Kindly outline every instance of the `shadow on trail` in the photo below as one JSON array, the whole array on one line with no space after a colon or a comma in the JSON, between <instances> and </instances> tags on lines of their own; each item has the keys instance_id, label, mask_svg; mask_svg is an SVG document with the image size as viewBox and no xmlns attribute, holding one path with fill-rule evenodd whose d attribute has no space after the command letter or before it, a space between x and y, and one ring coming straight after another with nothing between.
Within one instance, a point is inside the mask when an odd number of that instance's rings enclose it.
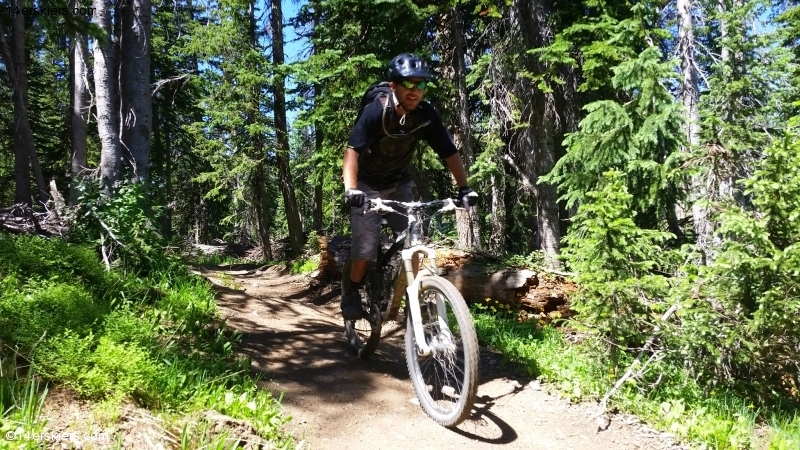
<instances>
[{"instance_id":1,"label":"shadow on trail","mask_svg":"<svg viewBox=\"0 0 800 450\"><path fill-rule=\"evenodd\" d=\"M386 389L398 390L406 405L414 396L405 361L404 344L405 327L400 324L386 327L380 344L375 354L365 359L359 357L347 344L341 319L337 314L340 291L307 285L273 294L263 291L255 295L215 283L219 305L224 309L228 326L243 333L239 353L252 359L252 369L263 379L262 384L273 392L284 394L283 403L300 411L313 411L319 420L336 422L351 405L360 404L367 408L377 405L387 408L398 408L398 404L383 404ZM501 361L502 357L489 350L481 349L481 386L496 380L504 386L501 392L479 394L471 418L450 431L467 439L489 444L501 445L516 441L519 436L513 427L491 410L499 398L515 396L529 379L513 374ZM411 413L422 421L426 419L423 411L419 407Z\"/></svg>"},{"instance_id":2,"label":"shadow on trail","mask_svg":"<svg viewBox=\"0 0 800 450\"><path fill-rule=\"evenodd\" d=\"M238 290L216 284L212 287L218 292L218 304L227 311L226 321L230 327L244 333L239 352L251 359L253 368L258 371L270 388L279 392L290 391L283 402L300 404L321 402L332 403L350 403L358 400L377 387L377 378L386 376L401 380L408 380L402 348L402 333L390 332L384 337L376 354L367 359L359 358L346 342L341 319L320 312L313 303L323 304L338 297L338 291L329 292L320 303L320 297L304 296L314 288L300 289L290 296L297 299L304 298L307 302L287 301L288 296L260 298Z\"/></svg>"},{"instance_id":3,"label":"shadow on trail","mask_svg":"<svg viewBox=\"0 0 800 450\"><path fill-rule=\"evenodd\" d=\"M489 395L482 395L477 398L473 411L469 418L451 431L470 439L490 444L506 444L517 440L518 436L517 432L506 422L491 411L497 400L504 397L516 395L524 388L519 385L509 392L494 397ZM481 379L482 382L486 381Z\"/></svg>"}]
</instances>

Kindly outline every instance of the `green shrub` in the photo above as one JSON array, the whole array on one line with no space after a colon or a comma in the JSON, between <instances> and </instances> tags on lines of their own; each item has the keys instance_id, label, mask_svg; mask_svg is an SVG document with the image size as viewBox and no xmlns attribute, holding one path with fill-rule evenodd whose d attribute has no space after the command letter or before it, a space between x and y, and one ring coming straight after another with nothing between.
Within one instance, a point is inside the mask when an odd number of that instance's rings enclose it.
<instances>
[{"instance_id":1,"label":"green shrub","mask_svg":"<svg viewBox=\"0 0 800 450\"><path fill-rule=\"evenodd\" d=\"M123 182L114 187L115 192L110 196L102 195L96 183L85 182L78 185L80 213L70 235L70 239L77 242L92 243L98 246L110 263L124 271L148 275L164 270L177 269L180 265L180 258L167 252L167 242L154 225L164 211L163 207L152 205L147 191L151 187L143 183Z\"/></svg>"},{"instance_id":2,"label":"green shrub","mask_svg":"<svg viewBox=\"0 0 800 450\"><path fill-rule=\"evenodd\" d=\"M632 197L627 191L621 173L611 170L602 176L605 181L600 190L586 194L589 201L580 206L573 220L573 225L565 241L568 245L562 254L572 269L577 272L578 291L570 298L571 309L578 313L577 322L600 333L600 337L608 342L612 353L612 363L616 366L616 349L620 346L625 347L641 345L652 330L653 320L667 309L663 299L668 291L667 278L652 271L660 264L665 265L671 260L669 252L664 251L660 244L671 238L671 234L653 230L640 229L633 221Z\"/></svg>"},{"instance_id":3,"label":"green shrub","mask_svg":"<svg viewBox=\"0 0 800 450\"><path fill-rule=\"evenodd\" d=\"M103 335L113 342L121 344L126 343L131 343L144 345L153 344L154 323L136 315L130 308L111 311L104 319L103 328Z\"/></svg>"},{"instance_id":4,"label":"green shrub","mask_svg":"<svg viewBox=\"0 0 800 450\"><path fill-rule=\"evenodd\" d=\"M295 274L301 274L308 273L312 272L318 268L318 262L312 258L310 259L299 259L294 261L290 269L290 273Z\"/></svg>"},{"instance_id":5,"label":"green shrub","mask_svg":"<svg viewBox=\"0 0 800 450\"><path fill-rule=\"evenodd\" d=\"M672 293L681 303L678 322L668 330L670 347L679 351L673 354L677 364L688 359L690 372L703 383L725 386L753 396L757 406L778 403L784 396L800 401L800 321L798 317L800 306L800 213L800 142L791 134L767 151L751 179L742 181L752 205L746 208L733 205L719 205L719 211L721 245L715 261L708 267L686 267L687 278Z\"/></svg>"},{"instance_id":6,"label":"green shrub","mask_svg":"<svg viewBox=\"0 0 800 450\"><path fill-rule=\"evenodd\" d=\"M61 381L72 388L84 397L101 399L109 397L120 398L135 394L140 396L148 395L149 386L158 371L147 350L135 343L118 343L106 336L97 337L92 334L82 337L70 330L49 340L36 351L34 359L37 367L47 377Z\"/></svg>"},{"instance_id":7,"label":"green shrub","mask_svg":"<svg viewBox=\"0 0 800 450\"><path fill-rule=\"evenodd\" d=\"M13 344L17 344L29 350L36 342L49 335L59 334L63 330L70 329L85 333L101 315L104 309L97 305L89 292L79 286L57 283L43 282L27 286L23 291L7 292L0 301L0 340Z\"/></svg>"}]
</instances>

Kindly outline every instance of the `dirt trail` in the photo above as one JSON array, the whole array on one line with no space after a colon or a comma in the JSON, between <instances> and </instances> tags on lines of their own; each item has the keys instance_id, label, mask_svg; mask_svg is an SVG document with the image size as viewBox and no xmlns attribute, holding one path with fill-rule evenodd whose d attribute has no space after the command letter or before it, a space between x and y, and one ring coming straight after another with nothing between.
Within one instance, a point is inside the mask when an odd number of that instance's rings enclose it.
<instances>
[{"instance_id":1,"label":"dirt trail","mask_svg":"<svg viewBox=\"0 0 800 450\"><path fill-rule=\"evenodd\" d=\"M304 276L291 276L272 268L262 272L230 271L201 271L216 285L221 312L230 326L244 333L240 351L252 359L253 367L264 373L265 383L277 393L284 392L283 405L293 418L288 426L303 443L303 448L326 449L469 449L678 449L669 436L652 430L631 416L613 416L609 429L598 433L596 424L590 420L594 405L573 404L545 392L536 382L501 363L501 356L487 349L481 349L481 375L477 402L471 418L453 430L440 427L428 418L416 402L405 364L402 329L398 326L390 328L374 356L362 360L347 346L338 307L338 291L324 286L312 286L313 281Z\"/></svg>"}]
</instances>

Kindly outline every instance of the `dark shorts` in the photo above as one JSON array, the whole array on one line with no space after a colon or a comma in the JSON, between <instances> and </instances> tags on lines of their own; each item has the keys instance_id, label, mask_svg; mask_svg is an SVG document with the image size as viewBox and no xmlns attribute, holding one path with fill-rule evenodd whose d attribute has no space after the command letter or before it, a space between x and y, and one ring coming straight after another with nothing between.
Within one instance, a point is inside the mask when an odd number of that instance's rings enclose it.
<instances>
[{"instance_id":1,"label":"dark shorts","mask_svg":"<svg viewBox=\"0 0 800 450\"><path fill-rule=\"evenodd\" d=\"M376 260L377 252L382 217L377 212L369 212L362 214L363 208L351 208L351 218L352 240L350 258L358 260ZM363 182L358 182L357 189L365 192L370 199L377 198L407 202L413 201L412 189L415 184L410 180L392 188L380 190L375 190ZM394 233L398 234L406 230L408 221L406 216L397 214L390 214L385 217Z\"/></svg>"}]
</instances>

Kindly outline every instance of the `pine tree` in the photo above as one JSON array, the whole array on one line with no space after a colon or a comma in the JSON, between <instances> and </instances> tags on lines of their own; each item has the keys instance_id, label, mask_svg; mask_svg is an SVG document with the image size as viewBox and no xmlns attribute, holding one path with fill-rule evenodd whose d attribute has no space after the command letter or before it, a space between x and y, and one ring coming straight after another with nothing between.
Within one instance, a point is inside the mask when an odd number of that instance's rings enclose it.
<instances>
[{"instance_id":1,"label":"pine tree","mask_svg":"<svg viewBox=\"0 0 800 450\"><path fill-rule=\"evenodd\" d=\"M15 202L32 205L32 194L30 180L31 173L36 181L38 199L42 202L46 202L48 197L48 191L40 165L31 128L30 113L28 74L28 53L26 49L26 39L25 16L21 13L12 13L10 31L7 39L5 26L0 25L0 49L11 82L14 111L13 133L14 141L16 191ZM19 8L26 6L19 2L14 2L10 7Z\"/></svg>"},{"instance_id":2,"label":"pine tree","mask_svg":"<svg viewBox=\"0 0 800 450\"><path fill-rule=\"evenodd\" d=\"M450 98L443 105L443 118L449 118L452 123L452 132L454 143L460 152L468 175L475 160L475 151L472 139L471 114L466 80L467 74L466 60L469 44L466 37L473 32L469 29L470 17L464 6L457 4L442 7L436 18L436 26L435 49L439 55L441 76L440 83ZM458 247L481 249L480 228L476 207L471 207L469 213L457 211Z\"/></svg>"},{"instance_id":3,"label":"pine tree","mask_svg":"<svg viewBox=\"0 0 800 450\"><path fill-rule=\"evenodd\" d=\"M123 90L119 93L121 101L120 107L121 143L126 160L130 166L131 179L140 182L149 181L151 136L152 130L152 98L150 86L151 71L150 67L151 29L152 25L150 0L124 0L120 7L121 16L115 19L121 21L122 31L120 38L120 60L119 83Z\"/></svg>"},{"instance_id":4,"label":"pine tree","mask_svg":"<svg viewBox=\"0 0 800 450\"><path fill-rule=\"evenodd\" d=\"M580 90L602 93L610 98L591 102L584 107L587 114L580 124L580 129L566 138L567 153L544 180L557 183L569 208L586 202L586 193L597 189L600 174L613 168L625 173L626 187L633 197L637 226L656 230L674 209L675 197L679 195L680 173L675 170L683 134L684 116L668 87L676 78L675 66L664 58L656 43L665 32L650 25L656 22L655 11L642 3L631 8L631 16L622 20L606 15L591 26L575 25L567 29L554 43L554 49L568 49L568 39L588 43L581 44L584 80ZM600 39L586 41L579 35L589 29ZM675 235L680 232L671 228Z\"/></svg>"},{"instance_id":5,"label":"pine tree","mask_svg":"<svg viewBox=\"0 0 800 450\"><path fill-rule=\"evenodd\" d=\"M212 184L205 198L221 200L227 197L230 208L223 222L237 230L247 230L252 224L266 259L271 259L271 229L277 208L268 189L277 185L269 168L275 158L267 150L275 146L271 138L274 126L266 114L274 107L269 100L269 81L272 66L259 43L256 24L255 3L244 0L223 0L203 11L205 24L195 24L192 29L192 39L187 45L187 50L208 67L200 74L205 95L201 102L206 118L190 125L189 130L198 137L194 148L208 164L209 170L199 175L196 181Z\"/></svg>"},{"instance_id":6,"label":"pine tree","mask_svg":"<svg viewBox=\"0 0 800 450\"><path fill-rule=\"evenodd\" d=\"M573 218L573 228L564 241L569 245L563 254L570 268L578 273L577 282L580 290L571 299L571 308L578 313L578 321L601 334L609 343L614 369L617 364L617 349L641 345L650 329L650 322L655 312L666 310L661 300L668 286L665 277L652 273L659 263L663 264L665 257L661 245L673 236L667 233L639 228L635 223L634 195L628 194L623 172L613 170L602 174L597 190L589 192Z\"/></svg>"},{"instance_id":7,"label":"pine tree","mask_svg":"<svg viewBox=\"0 0 800 450\"><path fill-rule=\"evenodd\" d=\"M116 183L121 180L121 159L122 155L119 137L118 104L118 91L115 74L115 62L117 57L112 40L112 13L111 2L107 0L94 0L93 4L96 23L101 32L95 37L93 45L94 67L94 82L99 138L102 146L99 165L100 171L100 180L105 195L110 196Z\"/></svg>"}]
</instances>

